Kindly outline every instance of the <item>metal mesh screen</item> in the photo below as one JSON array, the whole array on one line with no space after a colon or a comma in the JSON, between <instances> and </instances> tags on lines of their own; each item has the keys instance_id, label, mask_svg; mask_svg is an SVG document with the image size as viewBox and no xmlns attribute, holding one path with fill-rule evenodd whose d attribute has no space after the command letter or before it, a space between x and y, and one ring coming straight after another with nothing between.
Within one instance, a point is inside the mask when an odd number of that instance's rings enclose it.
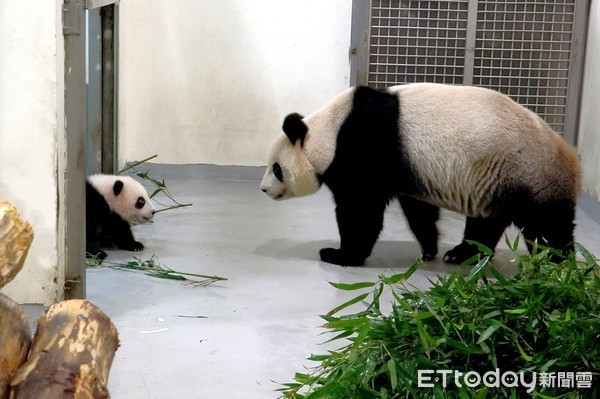
<instances>
[{"instance_id":1,"label":"metal mesh screen","mask_svg":"<svg viewBox=\"0 0 600 399\"><path fill-rule=\"evenodd\" d=\"M370 40L370 55L368 84L374 87L384 87L396 84L427 81L431 82L463 84L464 62L468 1L421 1L375 0L372 2Z\"/></svg>"},{"instance_id":2,"label":"metal mesh screen","mask_svg":"<svg viewBox=\"0 0 600 399\"><path fill-rule=\"evenodd\" d=\"M469 84L491 88L503 92L540 115L559 133L563 131L565 117L576 0L470 0L427 1L415 0L372 0L367 85L380 88L396 84L416 82L431 82L455 84Z\"/></svg>"},{"instance_id":3,"label":"metal mesh screen","mask_svg":"<svg viewBox=\"0 0 600 399\"><path fill-rule=\"evenodd\" d=\"M514 99L539 114L558 132L562 132L564 123L569 73L570 52L572 39L574 8L574 0L563 0L541 1L479 1L475 60L473 79L473 85L490 87L509 95Z\"/></svg>"}]
</instances>

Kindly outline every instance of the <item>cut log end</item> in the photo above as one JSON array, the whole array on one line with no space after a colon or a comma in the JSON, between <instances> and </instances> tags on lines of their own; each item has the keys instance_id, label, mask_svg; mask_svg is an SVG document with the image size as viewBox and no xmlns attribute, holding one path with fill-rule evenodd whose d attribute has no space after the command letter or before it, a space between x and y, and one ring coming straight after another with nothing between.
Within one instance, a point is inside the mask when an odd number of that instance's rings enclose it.
<instances>
[{"instance_id":1,"label":"cut log end","mask_svg":"<svg viewBox=\"0 0 600 399\"><path fill-rule=\"evenodd\" d=\"M27 319L19 305L5 295L0 294L0 398L7 398L9 383L18 370L25 361L31 344L31 334Z\"/></svg>"},{"instance_id":2,"label":"cut log end","mask_svg":"<svg viewBox=\"0 0 600 399\"><path fill-rule=\"evenodd\" d=\"M108 375L115 352L119 345L117 331L110 319L97 307L85 300L70 300L55 304L40 318L28 362L17 373L11 383L11 399L42 397L46 399L85 398L94 399L110 397L107 388Z\"/></svg>"},{"instance_id":3,"label":"cut log end","mask_svg":"<svg viewBox=\"0 0 600 399\"><path fill-rule=\"evenodd\" d=\"M22 219L17 211L11 204L6 201L0 201L0 244L0 277L0 288L12 280L22 268L30 246L33 239L33 232L31 226L26 220Z\"/></svg>"}]
</instances>

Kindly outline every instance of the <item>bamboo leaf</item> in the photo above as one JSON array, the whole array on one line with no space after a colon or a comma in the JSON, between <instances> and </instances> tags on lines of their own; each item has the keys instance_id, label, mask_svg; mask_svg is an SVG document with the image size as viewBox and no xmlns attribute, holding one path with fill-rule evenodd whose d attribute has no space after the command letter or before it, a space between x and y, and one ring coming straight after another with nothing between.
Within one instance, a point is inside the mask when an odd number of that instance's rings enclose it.
<instances>
[{"instance_id":1,"label":"bamboo leaf","mask_svg":"<svg viewBox=\"0 0 600 399\"><path fill-rule=\"evenodd\" d=\"M449 345L457 349L463 350L469 354L480 354L484 353L482 349L472 345L447 337L446 336L445 341L448 345Z\"/></svg>"},{"instance_id":2,"label":"bamboo leaf","mask_svg":"<svg viewBox=\"0 0 600 399\"><path fill-rule=\"evenodd\" d=\"M527 312L527 309L525 308L520 308L518 309L508 309L503 311L504 313L511 314L523 314Z\"/></svg>"},{"instance_id":3,"label":"bamboo leaf","mask_svg":"<svg viewBox=\"0 0 600 399\"><path fill-rule=\"evenodd\" d=\"M500 284L505 285L509 284L509 282L498 270L493 267L490 267L489 270L494 277Z\"/></svg>"},{"instance_id":4,"label":"bamboo leaf","mask_svg":"<svg viewBox=\"0 0 600 399\"><path fill-rule=\"evenodd\" d=\"M519 352L523 358L524 359L528 362L534 359L533 358L533 357L526 354L525 352L519 343L517 341L517 345Z\"/></svg>"},{"instance_id":5,"label":"bamboo leaf","mask_svg":"<svg viewBox=\"0 0 600 399\"><path fill-rule=\"evenodd\" d=\"M477 278L477 277L481 271L488 263L490 259L490 256L486 256L482 258L481 258L478 263L474 266L473 267L468 276L468 280L472 280Z\"/></svg>"},{"instance_id":6,"label":"bamboo leaf","mask_svg":"<svg viewBox=\"0 0 600 399\"><path fill-rule=\"evenodd\" d=\"M361 301L365 299L369 295L368 293L364 293L338 306L326 314L330 316L344 309Z\"/></svg>"},{"instance_id":7,"label":"bamboo leaf","mask_svg":"<svg viewBox=\"0 0 600 399\"><path fill-rule=\"evenodd\" d=\"M368 322L368 318L362 317L361 318L345 319L339 319L330 321L323 325L324 328L337 329L341 329L352 328L357 330Z\"/></svg>"},{"instance_id":8,"label":"bamboo leaf","mask_svg":"<svg viewBox=\"0 0 600 399\"><path fill-rule=\"evenodd\" d=\"M386 276L380 275L381 280L384 284L393 285L408 280L420 266L422 264L419 262L415 262L406 272L393 275L389 277L384 277Z\"/></svg>"},{"instance_id":9,"label":"bamboo leaf","mask_svg":"<svg viewBox=\"0 0 600 399\"><path fill-rule=\"evenodd\" d=\"M483 244L480 243L475 241L470 240L466 240L467 243L473 245L475 245L482 254L489 256L493 255L493 250Z\"/></svg>"},{"instance_id":10,"label":"bamboo leaf","mask_svg":"<svg viewBox=\"0 0 600 399\"><path fill-rule=\"evenodd\" d=\"M491 325L485 330L483 332L480 336L476 343L478 345L485 341L489 338L497 331L500 326L498 325Z\"/></svg>"},{"instance_id":11,"label":"bamboo leaf","mask_svg":"<svg viewBox=\"0 0 600 399\"><path fill-rule=\"evenodd\" d=\"M329 282L332 286L338 289L348 291L362 289L374 286L377 282L362 282L349 284Z\"/></svg>"},{"instance_id":12,"label":"bamboo leaf","mask_svg":"<svg viewBox=\"0 0 600 399\"><path fill-rule=\"evenodd\" d=\"M588 265L590 265L594 267L594 268L598 268L598 265L596 257L595 257L584 247L580 244L575 242L575 246L577 250L585 259Z\"/></svg>"},{"instance_id":13,"label":"bamboo leaf","mask_svg":"<svg viewBox=\"0 0 600 399\"><path fill-rule=\"evenodd\" d=\"M398 382L398 378L396 368L396 363L393 358L390 358L387 363L388 373L389 371L389 376L391 384L392 391L395 392L397 387Z\"/></svg>"}]
</instances>

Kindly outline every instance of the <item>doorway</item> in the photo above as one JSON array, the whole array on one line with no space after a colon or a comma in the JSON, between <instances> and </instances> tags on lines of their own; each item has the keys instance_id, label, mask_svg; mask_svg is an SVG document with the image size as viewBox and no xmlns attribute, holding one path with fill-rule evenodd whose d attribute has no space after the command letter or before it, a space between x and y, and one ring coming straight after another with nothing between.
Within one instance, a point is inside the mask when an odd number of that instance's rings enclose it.
<instances>
[{"instance_id":1,"label":"doorway","mask_svg":"<svg viewBox=\"0 0 600 399\"><path fill-rule=\"evenodd\" d=\"M103 173L113 174L117 167L116 162L116 112L117 100L116 96L117 58L117 50L118 36L117 32L118 12L118 5L114 1L88 1L88 7L86 11L86 148L86 174Z\"/></svg>"}]
</instances>

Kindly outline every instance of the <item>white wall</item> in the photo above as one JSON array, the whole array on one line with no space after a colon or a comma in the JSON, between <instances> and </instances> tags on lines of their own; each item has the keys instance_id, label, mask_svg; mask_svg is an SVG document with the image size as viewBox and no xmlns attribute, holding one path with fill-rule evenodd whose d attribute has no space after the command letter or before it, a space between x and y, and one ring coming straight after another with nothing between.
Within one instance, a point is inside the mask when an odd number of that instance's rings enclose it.
<instances>
[{"instance_id":1,"label":"white wall","mask_svg":"<svg viewBox=\"0 0 600 399\"><path fill-rule=\"evenodd\" d=\"M583 190L598 202L600 199L600 93L600 0L592 0L591 5L586 50L586 59L585 63L579 129L578 145L583 171Z\"/></svg>"},{"instance_id":2,"label":"white wall","mask_svg":"<svg viewBox=\"0 0 600 399\"><path fill-rule=\"evenodd\" d=\"M120 4L119 99L119 163L157 154L160 163L197 163L255 165L264 165L270 143L279 131L284 115L295 111L308 114L348 86L351 13L351 0L262 0L258 1L242 0L122 0Z\"/></svg>"},{"instance_id":3,"label":"white wall","mask_svg":"<svg viewBox=\"0 0 600 399\"><path fill-rule=\"evenodd\" d=\"M62 92L58 87L57 56L61 52L56 38L63 38L57 31L60 0L50 1L38 1L33 3L22 1L0 1L0 198L10 201L33 226L34 240L24 267L16 279L1 291L21 303L39 303L50 304L58 298L57 269L57 168L56 164L58 131L57 112Z\"/></svg>"}]
</instances>

